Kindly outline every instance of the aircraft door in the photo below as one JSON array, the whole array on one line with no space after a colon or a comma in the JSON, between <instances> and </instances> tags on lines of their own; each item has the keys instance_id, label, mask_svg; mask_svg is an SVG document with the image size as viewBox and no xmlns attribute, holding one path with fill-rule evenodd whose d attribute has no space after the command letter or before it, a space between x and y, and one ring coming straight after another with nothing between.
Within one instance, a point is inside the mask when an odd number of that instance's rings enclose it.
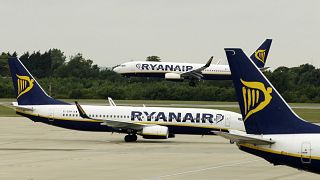
<instances>
[{"instance_id":1,"label":"aircraft door","mask_svg":"<svg viewBox=\"0 0 320 180\"><path fill-rule=\"evenodd\" d=\"M311 143L307 142L303 142L301 145L301 161L303 164L307 164L311 163Z\"/></svg>"},{"instance_id":2,"label":"aircraft door","mask_svg":"<svg viewBox=\"0 0 320 180\"><path fill-rule=\"evenodd\" d=\"M230 122L231 116L227 114L225 117L225 125L226 127L230 127Z\"/></svg>"},{"instance_id":3,"label":"aircraft door","mask_svg":"<svg viewBox=\"0 0 320 180\"><path fill-rule=\"evenodd\" d=\"M51 122L55 121L54 120L54 111L53 110L49 113L48 120Z\"/></svg>"}]
</instances>

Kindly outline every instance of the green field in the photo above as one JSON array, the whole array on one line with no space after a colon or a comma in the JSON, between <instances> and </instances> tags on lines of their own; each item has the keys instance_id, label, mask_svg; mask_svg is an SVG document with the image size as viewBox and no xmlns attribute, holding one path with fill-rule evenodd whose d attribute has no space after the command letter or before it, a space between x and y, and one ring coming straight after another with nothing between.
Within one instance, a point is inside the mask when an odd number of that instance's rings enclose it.
<instances>
[{"instance_id":1,"label":"green field","mask_svg":"<svg viewBox=\"0 0 320 180\"><path fill-rule=\"evenodd\" d=\"M183 107L192 108L194 104L194 108L201 108L216 109L227 110L235 112L240 112L236 102L220 102L198 101L170 101L154 100L156 101L150 100L115 100L115 103L119 105L127 105L142 106L143 103L147 106L156 106ZM308 103L293 103L289 106L298 107L300 108L293 108L294 111L301 117L311 122L320 123L320 104ZM1 99L0 101L3 105L0 105L0 116L4 117L9 116L16 116L14 109L10 106L10 102L15 101L14 99ZM109 103L105 100L100 100L82 99L78 101L82 104L98 104L100 105ZM70 103L74 103L75 99L67 99L66 101ZM235 107L223 107L226 105L232 105Z\"/></svg>"},{"instance_id":2,"label":"green field","mask_svg":"<svg viewBox=\"0 0 320 180\"><path fill-rule=\"evenodd\" d=\"M13 108L1 105L0 106L0 116L4 116L8 117L13 116L17 116Z\"/></svg>"}]
</instances>

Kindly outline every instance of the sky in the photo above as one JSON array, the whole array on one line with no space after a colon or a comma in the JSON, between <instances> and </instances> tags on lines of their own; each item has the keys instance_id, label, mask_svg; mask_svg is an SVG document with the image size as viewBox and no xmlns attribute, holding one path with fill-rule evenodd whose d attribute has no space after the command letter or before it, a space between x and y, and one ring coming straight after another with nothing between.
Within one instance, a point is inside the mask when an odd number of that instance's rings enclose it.
<instances>
[{"instance_id":1,"label":"sky","mask_svg":"<svg viewBox=\"0 0 320 180\"><path fill-rule=\"evenodd\" d=\"M227 64L224 48L229 47L240 47L249 55L267 38L272 38L273 42L266 65L272 68L283 66L292 67L307 63L320 67L319 49L320 35L320 0L314 0L182 0L65 0L61 1L55 0L0 0L0 51L9 52L17 51L19 56L26 52L40 51L44 52L52 48L57 48L63 51L67 57L80 53L87 59L92 59L96 65L109 67L132 60L145 60L147 56L156 55L164 61L199 63L205 63L211 55L215 57L213 63L221 60L221 64Z\"/></svg>"}]
</instances>

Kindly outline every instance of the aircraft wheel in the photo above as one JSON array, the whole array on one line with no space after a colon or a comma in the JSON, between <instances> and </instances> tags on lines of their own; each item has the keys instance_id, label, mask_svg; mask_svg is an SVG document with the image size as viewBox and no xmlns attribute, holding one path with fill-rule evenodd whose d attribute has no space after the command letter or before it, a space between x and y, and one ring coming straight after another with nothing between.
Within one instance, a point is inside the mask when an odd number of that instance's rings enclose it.
<instances>
[{"instance_id":1,"label":"aircraft wheel","mask_svg":"<svg viewBox=\"0 0 320 180\"><path fill-rule=\"evenodd\" d=\"M127 142L135 142L137 139L137 135L133 134L129 134L127 135L126 135L124 139L126 143Z\"/></svg>"},{"instance_id":2,"label":"aircraft wheel","mask_svg":"<svg viewBox=\"0 0 320 180\"><path fill-rule=\"evenodd\" d=\"M133 139L133 141L137 141L137 136L138 135L134 134L132 135L131 135Z\"/></svg>"}]
</instances>

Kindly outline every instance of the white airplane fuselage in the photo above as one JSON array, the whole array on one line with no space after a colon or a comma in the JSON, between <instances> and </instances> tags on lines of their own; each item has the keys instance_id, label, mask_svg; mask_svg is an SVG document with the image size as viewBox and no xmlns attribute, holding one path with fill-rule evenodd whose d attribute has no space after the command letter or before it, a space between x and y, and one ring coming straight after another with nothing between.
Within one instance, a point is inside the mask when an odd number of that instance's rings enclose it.
<instances>
[{"instance_id":1,"label":"white airplane fuselage","mask_svg":"<svg viewBox=\"0 0 320 180\"><path fill-rule=\"evenodd\" d=\"M179 79L178 73L179 74L194 70L204 66L204 64L190 63L186 63L164 62L140 61L133 61L131 62L127 62L120 65L114 68L113 71L124 76L131 77L156 77L168 79L168 80L173 79ZM231 79L231 73L228 65L211 65L202 71L201 72L204 80L227 80ZM180 79L184 79L181 76Z\"/></svg>"},{"instance_id":2,"label":"white airplane fuselage","mask_svg":"<svg viewBox=\"0 0 320 180\"><path fill-rule=\"evenodd\" d=\"M76 105L29 105L27 106L19 106L16 111L20 115L25 116L35 121L41 122L52 125L71 129L89 131L106 131L121 132L121 129L115 129L106 125L103 125L103 119L114 121L139 123L144 124L152 124L156 125L167 126L170 134L213 134L212 130L226 131L230 128L245 131L241 115L230 111L205 109L181 108L146 107L116 106L105 106L83 105L83 108L91 119L80 118Z\"/></svg>"},{"instance_id":3,"label":"white airplane fuselage","mask_svg":"<svg viewBox=\"0 0 320 180\"><path fill-rule=\"evenodd\" d=\"M266 145L261 145L245 144L237 143L238 147L243 151L259 156L276 165L286 165L300 169L308 170L309 171L318 173L320 165L320 145L319 141L320 137L320 134L275 134L271 135L261 135L261 137L265 139L269 139L277 143Z\"/></svg>"}]
</instances>

